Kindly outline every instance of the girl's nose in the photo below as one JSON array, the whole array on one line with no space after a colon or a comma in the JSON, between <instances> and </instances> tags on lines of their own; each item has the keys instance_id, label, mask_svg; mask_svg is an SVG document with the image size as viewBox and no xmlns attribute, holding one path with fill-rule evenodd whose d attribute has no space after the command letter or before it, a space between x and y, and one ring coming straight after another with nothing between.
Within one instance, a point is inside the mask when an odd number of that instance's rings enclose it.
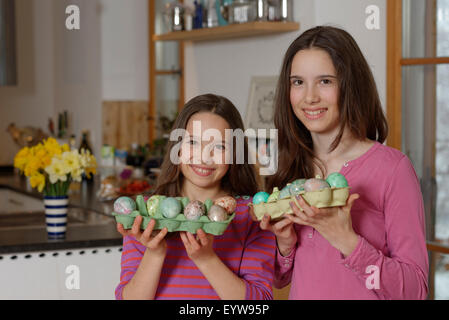
<instances>
[{"instance_id":1,"label":"girl's nose","mask_svg":"<svg viewBox=\"0 0 449 320\"><path fill-rule=\"evenodd\" d=\"M306 101L308 104L312 104L320 101L318 90L315 86L312 85L307 87L306 96Z\"/></svg>"},{"instance_id":2,"label":"girl's nose","mask_svg":"<svg viewBox=\"0 0 449 320\"><path fill-rule=\"evenodd\" d=\"M210 165L214 164L214 154L213 147L210 146L212 145L207 144L204 146L203 144L202 151L202 162L205 164Z\"/></svg>"}]
</instances>

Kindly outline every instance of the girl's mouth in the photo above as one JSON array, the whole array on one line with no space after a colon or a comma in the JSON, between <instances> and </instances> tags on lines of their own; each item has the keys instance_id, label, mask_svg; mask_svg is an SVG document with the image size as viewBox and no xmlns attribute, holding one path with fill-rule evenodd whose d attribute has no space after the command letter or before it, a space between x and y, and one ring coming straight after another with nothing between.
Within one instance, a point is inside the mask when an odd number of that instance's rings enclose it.
<instances>
[{"instance_id":1,"label":"girl's mouth","mask_svg":"<svg viewBox=\"0 0 449 320\"><path fill-rule=\"evenodd\" d=\"M211 175L215 169L212 169L199 166L194 165L190 165L190 166L195 173L200 176L205 177Z\"/></svg>"},{"instance_id":2,"label":"girl's mouth","mask_svg":"<svg viewBox=\"0 0 449 320\"><path fill-rule=\"evenodd\" d=\"M314 109L316 110L308 109L303 109L304 115L305 113L305 117L310 120L316 120L321 118L324 117L325 113L327 112L327 108L322 108L320 109Z\"/></svg>"}]
</instances>

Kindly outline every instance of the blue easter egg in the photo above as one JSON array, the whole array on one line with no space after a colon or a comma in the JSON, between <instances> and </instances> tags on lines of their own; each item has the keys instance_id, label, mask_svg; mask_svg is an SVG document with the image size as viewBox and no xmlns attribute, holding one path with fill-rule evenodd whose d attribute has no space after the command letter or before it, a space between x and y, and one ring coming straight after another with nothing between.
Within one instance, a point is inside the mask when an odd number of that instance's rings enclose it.
<instances>
[{"instance_id":1,"label":"blue easter egg","mask_svg":"<svg viewBox=\"0 0 449 320\"><path fill-rule=\"evenodd\" d=\"M286 186L281 190L279 195L279 199L283 199L288 198L291 196L290 189L291 184L287 184L287 186Z\"/></svg>"},{"instance_id":2,"label":"blue easter egg","mask_svg":"<svg viewBox=\"0 0 449 320\"><path fill-rule=\"evenodd\" d=\"M170 218L168 219L174 218L179 214L180 214L182 210L182 206L180 201L175 198L170 197L166 197L168 198L163 199L160 205L162 214L165 218Z\"/></svg>"},{"instance_id":3,"label":"blue easter egg","mask_svg":"<svg viewBox=\"0 0 449 320\"><path fill-rule=\"evenodd\" d=\"M261 192L256 193L253 198L253 204L266 203L270 195L266 192L261 191Z\"/></svg>"}]
</instances>

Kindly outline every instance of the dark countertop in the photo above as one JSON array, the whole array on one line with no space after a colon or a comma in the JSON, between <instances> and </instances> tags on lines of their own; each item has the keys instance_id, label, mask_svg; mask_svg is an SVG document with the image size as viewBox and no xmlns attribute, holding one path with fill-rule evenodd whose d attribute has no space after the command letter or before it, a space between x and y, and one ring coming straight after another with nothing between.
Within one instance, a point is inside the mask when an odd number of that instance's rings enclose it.
<instances>
[{"instance_id":1,"label":"dark countertop","mask_svg":"<svg viewBox=\"0 0 449 320\"><path fill-rule=\"evenodd\" d=\"M69 208L77 208L92 211L96 214L101 215L102 220L107 221L100 224L93 224L85 223L82 225L67 225L66 238L59 240L51 240L47 238L47 234L45 228L35 229L8 230L0 232L0 254L14 253L35 251L59 250L81 248L113 246L117 246L122 244L122 236L117 232L114 218L111 216L113 205L113 201L99 201L96 196L100 183L98 178L92 183L81 182L79 190L72 190L69 194ZM43 195L30 188L28 180L17 175L1 173L0 178L0 188L12 190L39 199L43 199Z\"/></svg>"}]
</instances>

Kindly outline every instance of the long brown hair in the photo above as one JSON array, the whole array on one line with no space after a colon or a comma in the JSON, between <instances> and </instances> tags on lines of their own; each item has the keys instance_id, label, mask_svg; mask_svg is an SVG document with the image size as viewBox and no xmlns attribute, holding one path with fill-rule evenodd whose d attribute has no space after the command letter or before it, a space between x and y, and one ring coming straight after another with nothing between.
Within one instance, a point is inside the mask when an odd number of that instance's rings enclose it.
<instances>
[{"instance_id":1,"label":"long brown hair","mask_svg":"<svg viewBox=\"0 0 449 320\"><path fill-rule=\"evenodd\" d=\"M361 50L351 35L342 29L328 26L319 26L306 31L291 43L285 54L276 91L274 124L278 130L279 164L277 173L267 178L267 191L276 186L282 186L294 179L314 177L315 165L324 173L323 166L315 155L313 148L313 143L310 132L294 114L290 100L290 75L293 58L299 51L309 49L321 49L328 53L336 70L339 84L339 98L338 102L340 117L340 131L330 147L329 152L333 151L340 143L345 127L349 128L354 137L361 140L367 139L384 142L388 133L388 124L383 112L376 85L372 72Z\"/></svg>"},{"instance_id":2,"label":"long brown hair","mask_svg":"<svg viewBox=\"0 0 449 320\"><path fill-rule=\"evenodd\" d=\"M244 132L244 127L242 119L238 111L231 101L224 97L212 94L205 94L193 98L186 103L174 123L172 130L179 129L186 129L189 119L195 114L201 112L211 112L223 118L233 130L240 129ZM236 142L234 136L233 159L227 172L221 181L221 188L233 196L240 195L254 195L258 190L259 186L256 177L255 169L253 165L248 164L248 159L242 164L236 164ZM170 158L171 149L182 139L180 137L178 141L169 141L167 147L167 152L164 158L154 193L173 197L181 195L184 178L181 172L180 166L173 164ZM248 148L247 139L245 136L244 143L244 152L245 158L248 154Z\"/></svg>"}]
</instances>

